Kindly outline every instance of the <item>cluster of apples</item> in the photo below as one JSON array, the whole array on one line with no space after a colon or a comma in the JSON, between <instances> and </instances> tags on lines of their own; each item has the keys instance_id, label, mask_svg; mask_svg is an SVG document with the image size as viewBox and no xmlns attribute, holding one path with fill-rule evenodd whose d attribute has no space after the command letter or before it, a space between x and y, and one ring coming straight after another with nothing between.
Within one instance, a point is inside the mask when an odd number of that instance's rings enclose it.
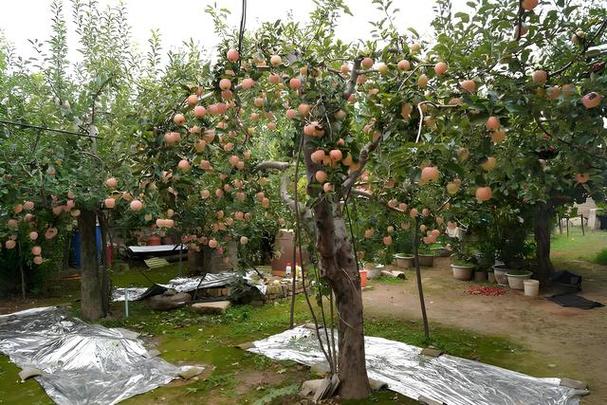
<instances>
[{"instance_id":1,"label":"cluster of apples","mask_svg":"<svg viewBox=\"0 0 607 405\"><path fill-rule=\"evenodd\" d=\"M36 215L33 213L36 207L35 203L30 200L14 205L13 212L16 217L8 219L6 224L9 231L13 232L4 243L4 247L8 250L16 249L18 242L18 233L21 223L25 224L27 236L26 237L29 243L36 243L31 249L31 253L33 257L32 262L37 265L43 264L44 260L42 256L42 247L38 243L40 235L37 229L38 225ZM51 196L52 202L52 210L54 215L58 216L69 211L73 217L79 216L79 211L75 209L74 195L70 192L65 204L58 204L58 196ZM58 234L58 230L55 226L47 224L42 224L42 229L44 229L44 239L49 241L55 238Z\"/></svg>"}]
</instances>

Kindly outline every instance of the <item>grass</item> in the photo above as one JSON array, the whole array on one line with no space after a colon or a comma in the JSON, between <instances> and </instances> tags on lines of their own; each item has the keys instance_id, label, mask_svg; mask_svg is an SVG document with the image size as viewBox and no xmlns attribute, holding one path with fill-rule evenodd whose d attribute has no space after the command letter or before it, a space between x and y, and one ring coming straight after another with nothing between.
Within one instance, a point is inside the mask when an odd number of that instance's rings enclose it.
<instances>
[{"instance_id":1,"label":"grass","mask_svg":"<svg viewBox=\"0 0 607 405\"><path fill-rule=\"evenodd\" d=\"M565 232L559 235L558 230L553 233L551 248L553 258L557 261L563 261L584 260L590 262L595 262L598 258L599 252L604 251L607 244L607 232L603 231L590 231L586 230L585 235L582 235L581 227L570 227L569 238ZM603 253L603 260L607 260L607 253Z\"/></svg>"},{"instance_id":2,"label":"grass","mask_svg":"<svg viewBox=\"0 0 607 405\"><path fill-rule=\"evenodd\" d=\"M18 375L20 368L10 362L8 358L4 356L0 356L0 404L19 404L42 405L48 405L55 404L47 396L39 383L33 379L29 379L24 383L20 383L20 378Z\"/></svg>"},{"instance_id":3,"label":"grass","mask_svg":"<svg viewBox=\"0 0 607 405\"><path fill-rule=\"evenodd\" d=\"M594 263L602 265L607 265L607 248L602 250L595 256Z\"/></svg>"},{"instance_id":4,"label":"grass","mask_svg":"<svg viewBox=\"0 0 607 405\"><path fill-rule=\"evenodd\" d=\"M154 269L149 269L143 264L130 267L128 270L124 271L114 270L111 276L113 285L119 287L147 287L151 285L151 282L160 283L166 283L171 279L179 276L180 274L179 263L173 263L168 266ZM182 275L185 275L187 271L187 262L185 262L181 271Z\"/></svg>"},{"instance_id":5,"label":"grass","mask_svg":"<svg viewBox=\"0 0 607 405\"><path fill-rule=\"evenodd\" d=\"M402 284L406 282L406 279L404 279L396 277L390 277L382 276L375 279L369 281L370 285L375 285L376 283L387 284Z\"/></svg>"}]
</instances>

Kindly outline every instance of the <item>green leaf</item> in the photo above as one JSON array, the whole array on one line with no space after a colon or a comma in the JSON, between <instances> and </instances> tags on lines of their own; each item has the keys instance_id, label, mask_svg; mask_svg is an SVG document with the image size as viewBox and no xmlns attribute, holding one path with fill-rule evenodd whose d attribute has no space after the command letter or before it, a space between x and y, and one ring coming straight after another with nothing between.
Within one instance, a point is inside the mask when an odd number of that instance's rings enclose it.
<instances>
[{"instance_id":1,"label":"green leaf","mask_svg":"<svg viewBox=\"0 0 607 405\"><path fill-rule=\"evenodd\" d=\"M464 23L468 23L470 19L469 15L466 13L462 12L459 12L455 13L454 17L458 18Z\"/></svg>"}]
</instances>

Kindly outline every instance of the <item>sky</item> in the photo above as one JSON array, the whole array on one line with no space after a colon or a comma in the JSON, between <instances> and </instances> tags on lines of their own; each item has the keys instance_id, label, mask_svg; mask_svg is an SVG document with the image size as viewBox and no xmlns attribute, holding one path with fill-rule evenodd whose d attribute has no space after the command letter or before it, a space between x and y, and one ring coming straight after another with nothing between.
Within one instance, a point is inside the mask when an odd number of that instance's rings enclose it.
<instances>
[{"instance_id":1,"label":"sky","mask_svg":"<svg viewBox=\"0 0 607 405\"><path fill-rule=\"evenodd\" d=\"M135 45L142 50L146 45L152 29L160 30L164 50L178 48L186 39L193 38L207 49L212 49L216 43L210 18L204 13L205 6L215 4L233 11L229 22L234 26L239 26L241 0L123 0L127 7ZM33 51L28 39L45 40L49 35L50 12L50 0L0 0L0 30L4 36L16 49L18 54L25 57L32 56ZM253 28L263 21L275 20L292 12L295 19L304 21L314 5L312 0L248 0L247 17L247 28ZM345 16L340 25L337 35L343 40L352 41L369 37L370 27L368 21L378 16L378 12L369 0L345 0L355 17ZM413 27L421 34L430 32L430 23L432 19L434 0L395 0L394 4L399 4L401 11L397 16L397 25L404 30L408 27ZM66 16L68 20L71 15L71 0L64 0ZM120 0L98 0L101 5L115 5ZM454 0L455 9L464 8L465 0ZM68 35L68 40L73 44L73 35ZM72 51L71 56L75 57L76 53Z\"/></svg>"}]
</instances>

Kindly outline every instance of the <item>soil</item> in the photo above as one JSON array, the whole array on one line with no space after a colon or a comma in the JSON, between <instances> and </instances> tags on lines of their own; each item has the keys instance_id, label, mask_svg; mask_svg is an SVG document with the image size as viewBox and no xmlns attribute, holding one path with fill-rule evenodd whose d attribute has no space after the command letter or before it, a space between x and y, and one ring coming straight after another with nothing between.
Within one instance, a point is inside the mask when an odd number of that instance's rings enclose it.
<instances>
[{"instance_id":1,"label":"soil","mask_svg":"<svg viewBox=\"0 0 607 405\"><path fill-rule=\"evenodd\" d=\"M240 373L236 376L237 384L235 390L237 394L242 395L252 390L258 389L259 387L277 385L281 384L285 379L285 375L276 373L276 370L247 370Z\"/></svg>"},{"instance_id":2,"label":"soil","mask_svg":"<svg viewBox=\"0 0 607 405\"><path fill-rule=\"evenodd\" d=\"M607 404L607 307L586 310L562 307L541 297L536 298L526 297L522 292L511 290L502 296L483 296L466 294L466 290L477 283L456 280L452 277L449 258L437 258L434 268L422 268L423 286L428 316L431 323L466 329L487 335L504 336L521 345L528 350L533 359L529 364L518 364L518 370L537 376L567 377L583 381L589 385L591 394L583 399L582 404ZM419 300L414 279L414 271L406 270L407 281L399 284L371 281L372 288L362 293L366 316L395 317L405 320L421 318ZM607 266L594 265L587 262L580 261L568 263L575 272L583 276L583 291L579 294L588 299L607 304Z\"/></svg>"}]
</instances>

